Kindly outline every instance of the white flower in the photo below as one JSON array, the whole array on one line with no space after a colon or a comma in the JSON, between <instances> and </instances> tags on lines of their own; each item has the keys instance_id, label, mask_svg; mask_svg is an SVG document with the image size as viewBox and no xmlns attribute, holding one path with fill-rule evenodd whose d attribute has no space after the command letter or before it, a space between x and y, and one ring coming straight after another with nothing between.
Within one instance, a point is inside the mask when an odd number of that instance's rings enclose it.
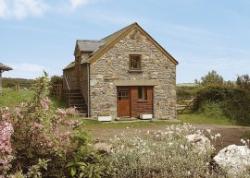
<instances>
[{"instance_id":1,"label":"white flower","mask_svg":"<svg viewBox=\"0 0 250 178\"><path fill-rule=\"evenodd\" d=\"M210 134L211 133L211 129L206 129L206 131Z\"/></svg>"},{"instance_id":2,"label":"white flower","mask_svg":"<svg viewBox=\"0 0 250 178\"><path fill-rule=\"evenodd\" d=\"M246 145L246 141L243 139L241 139L240 142L245 145Z\"/></svg>"},{"instance_id":3,"label":"white flower","mask_svg":"<svg viewBox=\"0 0 250 178\"><path fill-rule=\"evenodd\" d=\"M221 136L220 132L219 134L218 132L215 136L215 140L216 138L220 138Z\"/></svg>"}]
</instances>

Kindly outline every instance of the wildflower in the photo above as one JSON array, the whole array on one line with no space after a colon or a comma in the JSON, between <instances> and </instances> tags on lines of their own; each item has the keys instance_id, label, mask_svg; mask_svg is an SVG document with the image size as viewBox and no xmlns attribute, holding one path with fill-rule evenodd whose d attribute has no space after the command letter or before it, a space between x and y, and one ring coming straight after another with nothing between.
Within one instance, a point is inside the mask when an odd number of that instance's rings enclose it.
<instances>
[{"instance_id":1,"label":"wildflower","mask_svg":"<svg viewBox=\"0 0 250 178\"><path fill-rule=\"evenodd\" d=\"M61 118L65 117L67 113L65 113L67 112L63 109L58 108L56 111L56 115L57 113Z\"/></svg>"},{"instance_id":2,"label":"wildflower","mask_svg":"<svg viewBox=\"0 0 250 178\"><path fill-rule=\"evenodd\" d=\"M78 113L75 107L70 107L72 108L67 108L65 112L66 112L67 115L73 116L77 114Z\"/></svg>"},{"instance_id":3,"label":"wildflower","mask_svg":"<svg viewBox=\"0 0 250 178\"><path fill-rule=\"evenodd\" d=\"M48 110L49 108L49 106L51 102L49 98L48 97L44 97L46 98L41 99L40 103L41 107L45 110Z\"/></svg>"},{"instance_id":4,"label":"wildflower","mask_svg":"<svg viewBox=\"0 0 250 178\"><path fill-rule=\"evenodd\" d=\"M243 139L241 139L240 142L245 145L246 145L246 141Z\"/></svg>"},{"instance_id":5,"label":"wildflower","mask_svg":"<svg viewBox=\"0 0 250 178\"><path fill-rule=\"evenodd\" d=\"M215 136L215 139L222 137L221 136L220 132L219 134L218 132Z\"/></svg>"},{"instance_id":6,"label":"wildflower","mask_svg":"<svg viewBox=\"0 0 250 178\"><path fill-rule=\"evenodd\" d=\"M35 122L34 122L32 127L34 130L38 130L43 128L43 125L39 123Z\"/></svg>"}]
</instances>

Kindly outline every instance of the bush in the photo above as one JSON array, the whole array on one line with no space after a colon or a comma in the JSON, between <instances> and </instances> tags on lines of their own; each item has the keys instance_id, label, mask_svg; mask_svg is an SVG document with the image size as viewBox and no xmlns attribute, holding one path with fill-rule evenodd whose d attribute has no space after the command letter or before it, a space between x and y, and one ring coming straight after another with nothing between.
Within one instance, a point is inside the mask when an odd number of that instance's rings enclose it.
<instances>
[{"instance_id":1,"label":"bush","mask_svg":"<svg viewBox=\"0 0 250 178\"><path fill-rule=\"evenodd\" d=\"M50 83L51 85L56 84L62 84L63 80L64 79L60 76L55 76L57 75L53 76L52 76L50 80Z\"/></svg>"},{"instance_id":2,"label":"bush","mask_svg":"<svg viewBox=\"0 0 250 178\"><path fill-rule=\"evenodd\" d=\"M201 107L198 112L201 114L202 114L208 118L220 119L225 118L225 115L222 109L222 107L220 103L212 102L205 102Z\"/></svg>"},{"instance_id":3,"label":"bush","mask_svg":"<svg viewBox=\"0 0 250 178\"><path fill-rule=\"evenodd\" d=\"M68 163L75 161L78 155L81 162L91 167L86 168L84 171L94 176L101 174L100 172L92 171L97 169L101 164L96 160L97 156L89 145L89 140L84 131L81 131L80 136L77 128L80 123L75 117L76 113L75 108L51 110L51 103L47 96L49 88L49 80L46 73L45 76L38 78L32 88L34 92L33 99L14 108L0 108L0 128L2 123L11 123L14 129L14 132L11 137L11 145L9 144L10 140L10 134L0 133L0 159L6 160L3 169L0 163L0 178L3 174L4 178L11 173L18 177L65 177L70 177L67 168ZM6 145L4 149L8 148L8 152L2 150L2 140ZM80 152L83 150L88 150L88 152ZM78 172L83 168L78 168Z\"/></svg>"},{"instance_id":4,"label":"bush","mask_svg":"<svg viewBox=\"0 0 250 178\"><path fill-rule=\"evenodd\" d=\"M35 80L30 79L16 78L3 78L3 88L14 88L18 85L23 88L23 87L26 88L30 88L32 85L34 81Z\"/></svg>"},{"instance_id":5,"label":"bush","mask_svg":"<svg viewBox=\"0 0 250 178\"><path fill-rule=\"evenodd\" d=\"M224 80L222 76L219 75L216 71L212 70L213 71L208 72L208 74L207 74L201 78L201 81L197 81L196 79L196 83L198 83L203 86L209 86L218 85L222 85L224 84Z\"/></svg>"},{"instance_id":6,"label":"bush","mask_svg":"<svg viewBox=\"0 0 250 178\"><path fill-rule=\"evenodd\" d=\"M247 73L246 75L238 76L236 82L236 83L238 86L238 87L243 89L250 90L250 77Z\"/></svg>"},{"instance_id":7,"label":"bush","mask_svg":"<svg viewBox=\"0 0 250 178\"><path fill-rule=\"evenodd\" d=\"M250 93L249 91L233 87L215 86L210 86L199 91L196 98L194 103L193 108L194 111L198 111L202 109L206 103L217 103L217 106L221 108L223 111L224 115L238 122L239 123L250 123L250 110L249 112L250 104Z\"/></svg>"},{"instance_id":8,"label":"bush","mask_svg":"<svg viewBox=\"0 0 250 178\"><path fill-rule=\"evenodd\" d=\"M177 103L180 104L185 103L185 100L190 100L195 97L197 93L200 89L198 86L177 86Z\"/></svg>"},{"instance_id":9,"label":"bush","mask_svg":"<svg viewBox=\"0 0 250 178\"><path fill-rule=\"evenodd\" d=\"M135 178L133 177L142 178L153 178L162 177L166 178L179 177L214 177L219 176L214 170L214 168L211 164L211 155L214 151L213 146L209 145L210 141L200 145L196 143L192 143L187 139L189 134L196 134L202 136L205 134L211 135L210 134L195 129L189 125L182 126L174 126L168 127L165 131L153 132L148 132L144 137L136 136L128 137L124 135L119 136L112 140L113 147L113 151L109 158L112 168L112 177L121 178Z\"/></svg>"}]
</instances>

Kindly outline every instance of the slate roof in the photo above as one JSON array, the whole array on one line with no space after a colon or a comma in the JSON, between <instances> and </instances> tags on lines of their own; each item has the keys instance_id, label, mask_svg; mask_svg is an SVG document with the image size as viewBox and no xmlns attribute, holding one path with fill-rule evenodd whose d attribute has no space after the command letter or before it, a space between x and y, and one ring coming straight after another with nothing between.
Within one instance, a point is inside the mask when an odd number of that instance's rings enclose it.
<instances>
[{"instance_id":1,"label":"slate roof","mask_svg":"<svg viewBox=\"0 0 250 178\"><path fill-rule=\"evenodd\" d=\"M92 40L77 40L76 44L79 50L85 52L92 52L97 50L103 43L102 41Z\"/></svg>"},{"instance_id":2,"label":"slate roof","mask_svg":"<svg viewBox=\"0 0 250 178\"><path fill-rule=\"evenodd\" d=\"M0 64L0 71L7 71L12 70L12 68L1 63Z\"/></svg>"},{"instance_id":3,"label":"slate roof","mask_svg":"<svg viewBox=\"0 0 250 178\"><path fill-rule=\"evenodd\" d=\"M76 53L76 49L80 50L82 52L91 52L91 53L88 59L83 61L81 61L81 64L88 62L91 62L91 58L95 57L97 55L103 51L105 51L105 47L106 48L114 41L131 28L135 27L136 26L142 29L137 23L134 23L130 25L125 27L118 31L100 40L77 40L76 43L75 53ZM178 61L172 56L153 39L149 34L145 32L154 42L155 43L163 50L163 52L167 54L172 60L175 64L178 64ZM75 63L73 62L64 68L64 70L69 69L75 66Z\"/></svg>"},{"instance_id":4,"label":"slate roof","mask_svg":"<svg viewBox=\"0 0 250 178\"><path fill-rule=\"evenodd\" d=\"M74 61L72 62L66 66L63 70L66 70L71 68L75 66L75 62Z\"/></svg>"}]
</instances>

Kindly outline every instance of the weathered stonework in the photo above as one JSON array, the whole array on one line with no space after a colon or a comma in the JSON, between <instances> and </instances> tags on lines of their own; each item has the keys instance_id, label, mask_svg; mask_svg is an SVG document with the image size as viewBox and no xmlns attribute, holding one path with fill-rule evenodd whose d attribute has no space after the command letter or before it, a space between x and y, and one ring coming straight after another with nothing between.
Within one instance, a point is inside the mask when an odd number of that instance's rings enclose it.
<instances>
[{"instance_id":1,"label":"weathered stonework","mask_svg":"<svg viewBox=\"0 0 250 178\"><path fill-rule=\"evenodd\" d=\"M160 119L176 119L176 65L169 59L149 39L137 30L133 30L124 38L117 43L99 59L90 65L90 108L91 117L95 117L105 115L110 115L115 119L117 116L117 86L115 85L115 81L120 80L158 80L158 85L154 86L154 117ZM141 62L143 72L137 73L129 72L129 54L141 54L142 57Z\"/></svg>"}]
</instances>

